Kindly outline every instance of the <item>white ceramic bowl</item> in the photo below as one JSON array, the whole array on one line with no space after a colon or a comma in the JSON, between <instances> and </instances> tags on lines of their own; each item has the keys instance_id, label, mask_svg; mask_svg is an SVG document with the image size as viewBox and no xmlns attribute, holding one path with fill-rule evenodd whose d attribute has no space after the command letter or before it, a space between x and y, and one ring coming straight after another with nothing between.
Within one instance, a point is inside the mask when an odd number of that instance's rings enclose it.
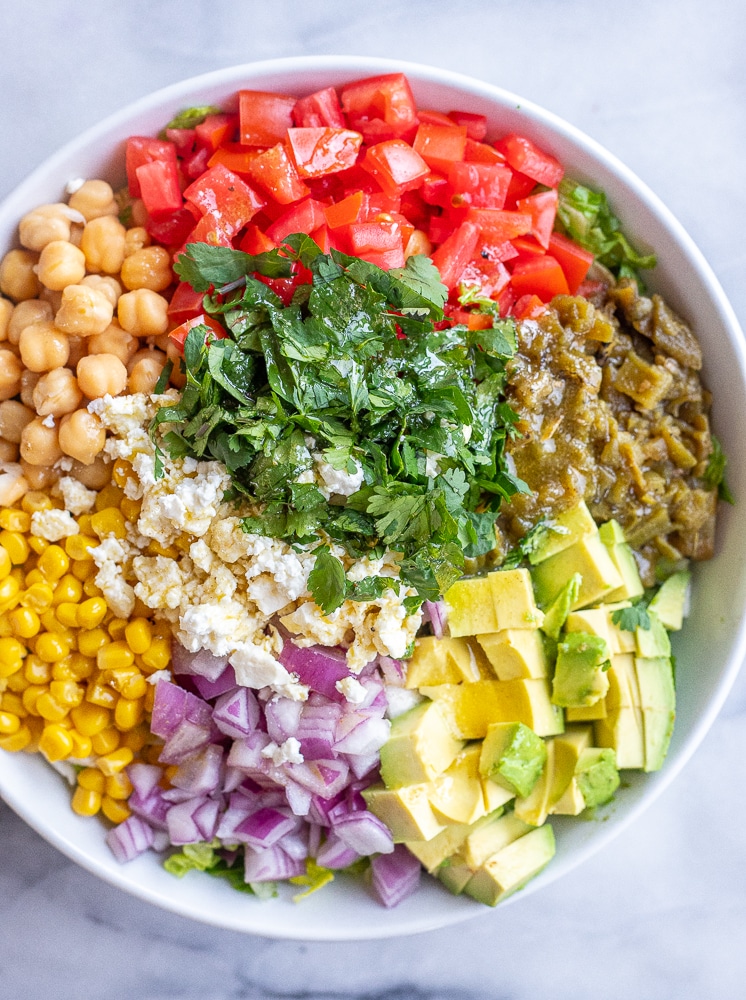
<instances>
[{"instance_id":1,"label":"white ceramic bowl","mask_svg":"<svg viewBox=\"0 0 746 1000\"><path fill-rule=\"evenodd\" d=\"M124 141L130 134L155 134L177 111L195 104L225 105L241 87L303 95L322 87L385 72L405 71L419 106L449 111L456 108L485 114L496 131L522 131L559 158L571 177L603 189L639 248L654 248L660 261L649 283L692 323L705 351L704 381L714 392L713 424L729 458L729 485L742 504L720 510L716 559L696 567L693 607L684 631L676 636L678 715L673 741L663 771L647 776L631 772L604 822L558 822L558 854L542 875L510 901L535 892L566 873L615 836L650 803L679 772L715 718L735 678L745 649L746 566L746 438L738 431L746 403L746 353L739 325L714 275L688 235L653 193L613 156L568 123L512 94L461 75L417 65L360 57L307 57L264 62L221 70L168 87L132 105L80 136L39 167L0 207L0 249L14 244L19 217L35 205L60 199L70 178L103 176L122 183ZM217 926L279 938L343 940L396 936L454 924L488 911L478 903L448 894L433 880L425 879L421 890L393 911L384 910L358 885L343 878L298 905L285 898L263 903L232 890L220 880L191 875L180 881L165 872L151 853L121 867L108 852L100 823L77 817L70 809L70 792L58 775L39 757L0 752L0 795L35 830L72 859L113 885L162 907Z\"/></svg>"}]
</instances>

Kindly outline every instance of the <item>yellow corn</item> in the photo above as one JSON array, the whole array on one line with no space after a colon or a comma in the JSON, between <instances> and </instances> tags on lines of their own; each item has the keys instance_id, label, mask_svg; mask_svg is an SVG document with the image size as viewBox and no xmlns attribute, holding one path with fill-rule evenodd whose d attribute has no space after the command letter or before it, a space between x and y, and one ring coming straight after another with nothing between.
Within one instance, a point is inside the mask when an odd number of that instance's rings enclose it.
<instances>
[{"instance_id":1,"label":"yellow corn","mask_svg":"<svg viewBox=\"0 0 746 1000\"><path fill-rule=\"evenodd\" d=\"M22 699L16 694L6 689L3 693L0 699L0 705L4 711L7 711L21 718L27 717L27 713L23 705Z\"/></svg>"},{"instance_id":2,"label":"yellow corn","mask_svg":"<svg viewBox=\"0 0 746 1000\"><path fill-rule=\"evenodd\" d=\"M110 726L100 732L92 735L91 740L94 753L99 756L104 756L116 750L120 744L120 733L114 726Z\"/></svg>"},{"instance_id":3,"label":"yellow corn","mask_svg":"<svg viewBox=\"0 0 746 1000\"><path fill-rule=\"evenodd\" d=\"M47 721L53 723L58 723L62 721L69 712L69 706L62 704L51 694L49 690L45 690L36 700L35 706L38 714Z\"/></svg>"},{"instance_id":4,"label":"yellow corn","mask_svg":"<svg viewBox=\"0 0 746 1000\"><path fill-rule=\"evenodd\" d=\"M83 687L72 680L52 680L49 685L50 695L56 699L60 704L68 707L68 709L79 706L82 702L84 697L85 691Z\"/></svg>"},{"instance_id":5,"label":"yellow corn","mask_svg":"<svg viewBox=\"0 0 746 1000\"><path fill-rule=\"evenodd\" d=\"M103 794L105 789L106 778L98 768L92 767L86 767L77 774L77 782L80 787Z\"/></svg>"},{"instance_id":6,"label":"yellow corn","mask_svg":"<svg viewBox=\"0 0 746 1000\"><path fill-rule=\"evenodd\" d=\"M142 505L142 501L124 497L120 504L121 511L127 521L131 523L136 523L140 515Z\"/></svg>"},{"instance_id":7,"label":"yellow corn","mask_svg":"<svg viewBox=\"0 0 746 1000\"><path fill-rule=\"evenodd\" d=\"M68 680L77 682L88 679L93 673L95 666L94 660L79 653L72 653L52 666L52 676L53 680L68 681Z\"/></svg>"},{"instance_id":8,"label":"yellow corn","mask_svg":"<svg viewBox=\"0 0 746 1000\"><path fill-rule=\"evenodd\" d=\"M52 509L53 503L51 499L47 494L40 491L28 491L23 497L21 501L21 506L23 510L29 514L39 511Z\"/></svg>"},{"instance_id":9,"label":"yellow corn","mask_svg":"<svg viewBox=\"0 0 746 1000\"><path fill-rule=\"evenodd\" d=\"M21 726L21 722L19 716L4 710L0 710L0 735L7 736L12 735L18 732Z\"/></svg>"},{"instance_id":10,"label":"yellow corn","mask_svg":"<svg viewBox=\"0 0 746 1000\"><path fill-rule=\"evenodd\" d=\"M79 706L72 709L70 715L76 730L82 735L92 737L102 732L110 726L111 714L108 708L84 700Z\"/></svg>"},{"instance_id":11,"label":"yellow corn","mask_svg":"<svg viewBox=\"0 0 746 1000\"><path fill-rule=\"evenodd\" d=\"M57 606L63 603L76 603L81 600L83 592L83 587L81 582L72 574L66 572L58 581L54 589L53 605Z\"/></svg>"},{"instance_id":12,"label":"yellow corn","mask_svg":"<svg viewBox=\"0 0 746 1000\"><path fill-rule=\"evenodd\" d=\"M113 617L108 622L106 625L107 630L110 636L113 640L124 640L125 630L128 622L124 619Z\"/></svg>"},{"instance_id":13,"label":"yellow corn","mask_svg":"<svg viewBox=\"0 0 746 1000\"><path fill-rule=\"evenodd\" d=\"M71 650L71 644L67 636L61 633L50 632L46 632L39 635L36 640L35 647L36 655L41 659L48 663L53 663L61 660L69 654Z\"/></svg>"},{"instance_id":14,"label":"yellow corn","mask_svg":"<svg viewBox=\"0 0 746 1000\"><path fill-rule=\"evenodd\" d=\"M75 789L72 798L71 807L75 813L81 816L93 816L97 814L101 807L102 797L99 792L79 786Z\"/></svg>"},{"instance_id":15,"label":"yellow corn","mask_svg":"<svg viewBox=\"0 0 746 1000\"><path fill-rule=\"evenodd\" d=\"M27 639L36 635L39 631L41 624L38 614L31 608L20 606L11 611L8 616L11 627L15 635L20 638Z\"/></svg>"},{"instance_id":16,"label":"yellow corn","mask_svg":"<svg viewBox=\"0 0 746 1000\"><path fill-rule=\"evenodd\" d=\"M83 593L88 597L98 597L102 596L100 588L96 585L94 576L90 574L83 582Z\"/></svg>"},{"instance_id":17,"label":"yellow corn","mask_svg":"<svg viewBox=\"0 0 746 1000\"><path fill-rule=\"evenodd\" d=\"M37 567L45 580L55 582L61 579L68 571L70 560L63 548L56 544L52 544L46 548L44 552L39 556Z\"/></svg>"},{"instance_id":18,"label":"yellow corn","mask_svg":"<svg viewBox=\"0 0 746 1000\"><path fill-rule=\"evenodd\" d=\"M110 688L100 682L89 683L85 699L87 702L105 709L114 709L117 699L115 692Z\"/></svg>"},{"instance_id":19,"label":"yellow corn","mask_svg":"<svg viewBox=\"0 0 746 1000\"><path fill-rule=\"evenodd\" d=\"M0 748L7 751L14 752L18 752L28 749L32 743L33 739L31 731L28 726L24 724L14 733L0 736Z\"/></svg>"},{"instance_id":20,"label":"yellow corn","mask_svg":"<svg viewBox=\"0 0 746 1000\"><path fill-rule=\"evenodd\" d=\"M69 756L73 748L73 740L68 730L59 724L51 723L45 725L39 740L39 749L49 761L59 761Z\"/></svg>"},{"instance_id":21,"label":"yellow corn","mask_svg":"<svg viewBox=\"0 0 746 1000\"><path fill-rule=\"evenodd\" d=\"M51 678L51 667L49 663L43 660L34 654L29 654L24 661L23 673L29 684L43 685L48 684Z\"/></svg>"},{"instance_id":22,"label":"yellow corn","mask_svg":"<svg viewBox=\"0 0 746 1000\"><path fill-rule=\"evenodd\" d=\"M141 654L141 661L151 672L156 670L165 669L169 664L171 660L171 648L170 643L167 639L159 637L155 637L147 651Z\"/></svg>"},{"instance_id":23,"label":"yellow corn","mask_svg":"<svg viewBox=\"0 0 746 1000\"><path fill-rule=\"evenodd\" d=\"M106 507L108 508L98 510L92 515L91 522L91 526L94 533L101 539L112 535L117 538L121 539L126 537L126 523L123 513L116 507Z\"/></svg>"},{"instance_id":24,"label":"yellow corn","mask_svg":"<svg viewBox=\"0 0 746 1000\"><path fill-rule=\"evenodd\" d=\"M69 730L73 743L73 748L71 752L73 758L82 760L89 758L92 754L92 741L90 737L81 734L74 728Z\"/></svg>"},{"instance_id":25,"label":"yellow corn","mask_svg":"<svg viewBox=\"0 0 746 1000\"><path fill-rule=\"evenodd\" d=\"M58 621L64 626L68 628L74 628L80 626L79 615L79 604L68 602L63 602L58 604L55 610L55 615Z\"/></svg>"},{"instance_id":26,"label":"yellow corn","mask_svg":"<svg viewBox=\"0 0 746 1000\"><path fill-rule=\"evenodd\" d=\"M88 657L95 657L99 649L109 642L109 636L103 628L94 628L94 629L79 631L77 637L78 651L82 654Z\"/></svg>"},{"instance_id":27,"label":"yellow corn","mask_svg":"<svg viewBox=\"0 0 746 1000\"><path fill-rule=\"evenodd\" d=\"M150 737L150 733L148 725L144 722L140 722L137 726L121 734L120 745L125 746L132 750L134 754L138 754L146 745Z\"/></svg>"},{"instance_id":28,"label":"yellow corn","mask_svg":"<svg viewBox=\"0 0 746 1000\"><path fill-rule=\"evenodd\" d=\"M17 566L21 566L25 563L29 556L30 551L28 543L26 539L22 533L16 530L0 530L0 543L7 553L12 564Z\"/></svg>"},{"instance_id":29,"label":"yellow corn","mask_svg":"<svg viewBox=\"0 0 746 1000\"><path fill-rule=\"evenodd\" d=\"M125 770L121 770L105 778L101 771L97 771L105 783L105 793L113 799L122 800L126 800L132 792L132 785L127 775Z\"/></svg>"},{"instance_id":30,"label":"yellow corn","mask_svg":"<svg viewBox=\"0 0 746 1000\"><path fill-rule=\"evenodd\" d=\"M64 548L66 553L71 560L91 560L90 549L99 545L99 540L95 537L87 535L77 534L66 537L64 543Z\"/></svg>"},{"instance_id":31,"label":"yellow corn","mask_svg":"<svg viewBox=\"0 0 746 1000\"><path fill-rule=\"evenodd\" d=\"M48 584L44 582L28 584L28 573L26 579L27 588L21 596L20 601L21 606L29 608L38 613L42 613L51 607L54 595L54 591Z\"/></svg>"},{"instance_id":32,"label":"yellow corn","mask_svg":"<svg viewBox=\"0 0 746 1000\"><path fill-rule=\"evenodd\" d=\"M97 665L100 670L110 670L129 667L134 664L134 654L124 641L118 640L109 643L101 647L97 653Z\"/></svg>"},{"instance_id":33,"label":"yellow corn","mask_svg":"<svg viewBox=\"0 0 746 1000\"><path fill-rule=\"evenodd\" d=\"M96 498L94 506L96 512L100 512L109 508L118 508L124 495L123 490L114 484L109 485L100 490ZM83 526L82 526L79 519L79 525L83 531ZM91 519L96 515L90 515Z\"/></svg>"},{"instance_id":34,"label":"yellow corn","mask_svg":"<svg viewBox=\"0 0 746 1000\"><path fill-rule=\"evenodd\" d=\"M26 647L15 638L9 637L0 638L0 678L4 678L9 677L21 669L25 657L27 653Z\"/></svg>"},{"instance_id":35,"label":"yellow corn","mask_svg":"<svg viewBox=\"0 0 746 1000\"><path fill-rule=\"evenodd\" d=\"M36 708L36 703L39 697L47 692L47 687L39 685L29 685L22 691L22 701L25 709L30 715L39 716L40 714Z\"/></svg>"},{"instance_id":36,"label":"yellow corn","mask_svg":"<svg viewBox=\"0 0 746 1000\"><path fill-rule=\"evenodd\" d=\"M112 469L112 482L118 487L123 488L129 478L133 478L133 467L129 462L119 457L114 463Z\"/></svg>"},{"instance_id":37,"label":"yellow corn","mask_svg":"<svg viewBox=\"0 0 746 1000\"><path fill-rule=\"evenodd\" d=\"M129 818L131 811L124 801L117 800L107 795L103 795L101 802L101 811L108 820L114 824L118 824Z\"/></svg>"},{"instance_id":38,"label":"yellow corn","mask_svg":"<svg viewBox=\"0 0 746 1000\"><path fill-rule=\"evenodd\" d=\"M121 771L131 763L134 757L133 753L130 749L123 747L99 756L95 764L107 778Z\"/></svg>"},{"instance_id":39,"label":"yellow corn","mask_svg":"<svg viewBox=\"0 0 746 1000\"><path fill-rule=\"evenodd\" d=\"M78 610L78 624L83 628L88 630L97 628L103 621L108 611L108 607L103 597L95 596L87 599L80 604Z\"/></svg>"},{"instance_id":40,"label":"yellow corn","mask_svg":"<svg viewBox=\"0 0 746 1000\"><path fill-rule=\"evenodd\" d=\"M87 581L92 579L98 571L96 565L92 559L71 560L70 573L83 584Z\"/></svg>"},{"instance_id":41,"label":"yellow corn","mask_svg":"<svg viewBox=\"0 0 746 1000\"><path fill-rule=\"evenodd\" d=\"M10 574L12 568L12 564L9 552L1 543L0 546L0 581Z\"/></svg>"},{"instance_id":42,"label":"yellow corn","mask_svg":"<svg viewBox=\"0 0 746 1000\"><path fill-rule=\"evenodd\" d=\"M24 510L20 510L13 508L0 509L0 528L11 532L28 533L31 526L31 518L29 513Z\"/></svg>"},{"instance_id":43,"label":"yellow corn","mask_svg":"<svg viewBox=\"0 0 746 1000\"><path fill-rule=\"evenodd\" d=\"M124 681L119 689L122 696L127 699L135 700L144 698L150 686L143 675L139 672L134 674Z\"/></svg>"},{"instance_id":44,"label":"yellow corn","mask_svg":"<svg viewBox=\"0 0 746 1000\"><path fill-rule=\"evenodd\" d=\"M13 609L19 602L20 587L17 579L12 575L7 575L0 583L0 612L5 612Z\"/></svg>"},{"instance_id":45,"label":"yellow corn","mask_svg":"<svg viewBox=\"0 0 746 1000\"><path fill-rule=\"evenodd\" d=\"M120 697L115 707L114 718L117 728L124 731L134 728L142 720L144 713L144 699L128 699L124 697Z\"/></svg>"},{"instance_id":46,"label":"yellow corn","mask_svg":"<svg viewBox=\"0 0 746 1000\"><path fill-rule=\"evenodd\" d=\"M134 619L127 623L124 630L124 637L130 649L136 654L143 654L149 649L153 638L151 626L147 619L141 617Z\"/></svg>"}]
</instances>

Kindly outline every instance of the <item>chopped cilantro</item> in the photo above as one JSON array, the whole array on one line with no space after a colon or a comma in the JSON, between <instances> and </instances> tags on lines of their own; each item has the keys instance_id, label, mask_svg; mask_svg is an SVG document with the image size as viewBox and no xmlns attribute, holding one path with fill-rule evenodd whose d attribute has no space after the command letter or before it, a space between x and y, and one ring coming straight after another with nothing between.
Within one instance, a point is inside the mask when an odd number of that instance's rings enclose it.
<instances>
[{"instance_id":1,"label":"chopped cilantro","mask_svg":"<svg viewBox=\"0 0 746 1000\"><path fill-rule=\"evenodd\" d=\"M643 597L629 607L617 609L611 613L612 622L622 630L634 632L638 627L648 631L651 627L651 622L648 610L648 604L653 595L651 594Z\"/></svg>"}]
</instances>

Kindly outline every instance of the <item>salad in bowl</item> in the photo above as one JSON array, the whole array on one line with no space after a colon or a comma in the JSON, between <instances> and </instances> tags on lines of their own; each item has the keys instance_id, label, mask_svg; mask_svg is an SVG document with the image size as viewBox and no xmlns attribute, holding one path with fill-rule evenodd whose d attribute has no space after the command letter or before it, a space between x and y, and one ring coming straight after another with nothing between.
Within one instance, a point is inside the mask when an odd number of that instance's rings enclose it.
<instances>
[{"instance_id":1,"label":"salad in bowl","mask_svg":"<svg viewBox=\"0 0 746 1000\"><path fill-rule=\"evenodd\" d=\"M419 67L340 59L263 63L192 80L141 102L59 154L9 199L0 280L0 749L0 786L7 801L63 850L104 877L159 904L228 927L301 937L382 936L457 921L548 881L634 814L683 763L724 697L741 646L741 602L710 638L725 665L706 678L690 676L713 583L720 501L731 501L724 449L711 427L712 365L740 350L734 322L705 265L663 208L618 164L569 127L493 88ZM728 335L712 361L712 316Z\"/></svg>"}]
</instances>

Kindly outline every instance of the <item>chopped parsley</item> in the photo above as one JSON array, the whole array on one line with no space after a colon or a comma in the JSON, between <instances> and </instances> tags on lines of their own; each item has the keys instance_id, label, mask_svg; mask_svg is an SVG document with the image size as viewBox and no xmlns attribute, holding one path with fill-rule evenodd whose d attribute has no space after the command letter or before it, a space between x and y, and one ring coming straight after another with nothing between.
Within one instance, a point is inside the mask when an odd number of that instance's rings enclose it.
<instances>
[{"instance_id":1,"label":"chopped parsley","mask_svg":"<svg viewBox=\"0 0 746 1000\"><path fill-rule=\"evenodd\" d=\"M387 547L401 554L400 579L423 599L436 600L463 572L464 558L483 555L495 546L494 524L502 501L529 489L506 465L505 441L515 434L516 416L505 401L506 363L515 351L515 323L495 316L489 329L477 330L444 322L445 287L430 259L411 256L403 268L388 271L336 251L326 255L309 236L294 234L278 249L254 256L226 247L190 243L174 267L181 278L205 296L205 311L221 320L229 336L218 340L204 325L190 329L184 347L185 386L178 402L160 409L150 428L168 424L162 443L172 457L191 456L223 462L232 477L231 495L250 505L243 529L302 545L318 543L316 564L308 583L322 609L338 607L344 599L374 597L382 586L371 578L352 584L328 544L337 543L352 557L380 556ZM340 474L364 477L353 495L325 497L312 480L317 455ZM273 290L271 278L290 278L300 269L311 278L307 284L297 284L288 304ZM156 473L162 475L162 455L158 446Z\"/></svg>"}]
</instances>

